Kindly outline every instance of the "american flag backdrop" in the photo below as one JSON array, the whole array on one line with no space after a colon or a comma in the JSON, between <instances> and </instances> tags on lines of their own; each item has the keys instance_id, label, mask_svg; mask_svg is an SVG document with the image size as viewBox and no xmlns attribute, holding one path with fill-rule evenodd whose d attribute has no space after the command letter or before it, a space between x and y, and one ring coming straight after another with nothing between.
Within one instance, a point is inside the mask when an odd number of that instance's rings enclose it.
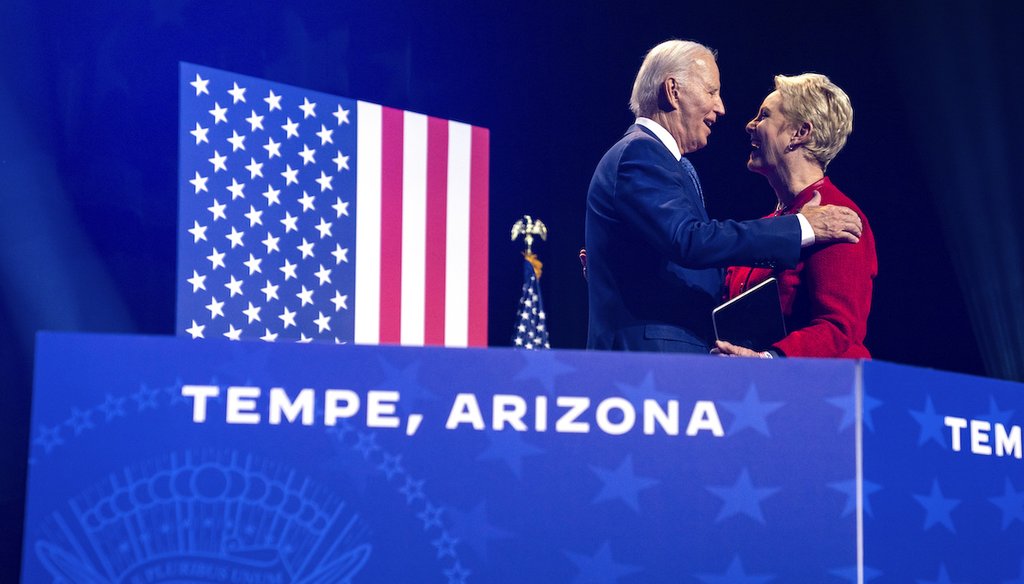
<instances>
[{"instance_id":1,"label":"american flag backdrop","mask_svg":"<svg viewBox=\"0 0 1024 584\"><path fill-rule=\"evenodd\" d=\"M179 197L177 334L208 338L354 342L362 344L485 346L487 341L488 129L189 64L180 64Z\"/></svg>"}]
</instances>

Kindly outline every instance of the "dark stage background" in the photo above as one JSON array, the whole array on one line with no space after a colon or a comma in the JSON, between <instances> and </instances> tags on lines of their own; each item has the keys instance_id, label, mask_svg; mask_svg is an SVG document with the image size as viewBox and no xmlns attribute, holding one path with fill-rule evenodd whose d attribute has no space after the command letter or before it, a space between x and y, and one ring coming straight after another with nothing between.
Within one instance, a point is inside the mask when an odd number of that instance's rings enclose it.
<instances>
[{"instance_id":1,"label":"dark stage background","mask_svg":"<svg viewBox=\"0 0 1024 584\"><path fill-rule=\"evenodd\" d=\"M491 128L490 344L508 345L521 279L520 244L509 243L509 227L524 212L544 219L551 237L536 248L545 264L543 287L553 347L581 348L586 336L586 294L576 255L583 241L585 195L592 170L602 154L632 121L627 106L633 76L646 49L667 38L693 38L718 49L727 114L715 127L709 147L690 157L700 173L713 217L753 218L772 210L774 196L763 179L744 170L749 146L743 127L771 87L774 73L825 72L851 95L855 110L855 133L828 173L866 212L876 233L880 266L867 344L878 359L976 374L1023 379L1024 325L1020 189L1010 182L1023 161L1018 140L1023 133L1020 31L1024 24L1020 2L841 2L833 3L641 2L355 2L339 0L263 2L6 0L0 4L0 320L0 371L3 381L0 505L8 544L0 549L3 582L16 579L20 536L34 333L41 329L173 334L175 273L177 62L183 60Z\"/></svg>"}]
</instances>

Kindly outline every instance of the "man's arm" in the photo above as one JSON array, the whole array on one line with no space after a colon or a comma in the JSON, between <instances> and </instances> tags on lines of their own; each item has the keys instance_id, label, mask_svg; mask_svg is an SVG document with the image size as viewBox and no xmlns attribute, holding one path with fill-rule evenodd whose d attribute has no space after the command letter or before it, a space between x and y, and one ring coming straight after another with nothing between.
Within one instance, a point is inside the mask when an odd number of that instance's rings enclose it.
<instances>
[{"instance_id":1,"label":"man's arm","mask_svg":"<svg viewBox=\"0 0 1024 584\"><path fill-rule=\"evenodd\" d=\"M801 244L799 221L794 215L750 221L713 221L708 219L701 202L696 183L678 167L678 163L664 149L662 145L653 141L636 140L624 149L618 165L613 203L623 221L672 261L687 268L701 268L774 263L783 266L794 266L799 259Z\"/></svg>"},{"instance_id":2,"label":"man's arm","mask_svg":"<svg viewBox=\"0 0 1024 584\"><path fill-rule=\"evenodd\" d=\"M842 242L857 243L862 232L862 223L858 215L852 210L846 207L831 205L820 206L821 195L815 190L814 197L802 207L799 213L807 220L814 233L814 243Z\"/></svg>"}]
</instances>

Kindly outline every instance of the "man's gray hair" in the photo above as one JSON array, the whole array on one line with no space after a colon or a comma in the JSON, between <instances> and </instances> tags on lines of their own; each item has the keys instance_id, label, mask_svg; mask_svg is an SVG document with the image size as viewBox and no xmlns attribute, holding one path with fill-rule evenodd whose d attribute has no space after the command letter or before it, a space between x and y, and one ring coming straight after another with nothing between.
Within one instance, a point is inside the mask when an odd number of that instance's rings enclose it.
<instances>
[{"instance_id":1,"label":"man's gray hair","mask_svg":"<svg viewBox=\"0 0 1024 584\"><path fill-rule=\"evenodd\" d=\"M630 103L630 109L636 117L651 117L659 110L659 91L665 80L672 77L686 85L694 67L707 66L705 59L709 54L712 60L717 56L715 51L697 42L674 39L661 43L650 50L645 57L634 82Z\"/></svg>"}]
</instances>

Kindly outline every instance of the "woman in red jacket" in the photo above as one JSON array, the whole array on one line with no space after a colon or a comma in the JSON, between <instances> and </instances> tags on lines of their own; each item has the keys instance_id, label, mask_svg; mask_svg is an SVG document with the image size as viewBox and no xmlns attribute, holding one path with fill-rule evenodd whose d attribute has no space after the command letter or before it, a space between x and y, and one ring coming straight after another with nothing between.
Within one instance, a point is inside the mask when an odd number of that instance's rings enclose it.
<instances>
[{"instance_id":1,"label":"woman in red jacket","mask_svg":"<svg viewBox=\"0 0 1024 584\"><path fill-rule=\"evenodd\" d=\"M846 94L823 75L809 73L792 77L775 76L775 90L766 97L757 115L746 126L753 149L747 164L749 170L763 175L775 191L778 203L774 215L793 214L819 193L822 204L843 205L856 211L864 225L859 243L838 243L804 248L800 262L794 269L782 270L766 268L730 267L726 275L727 298L733 298L771 276L778 278L783 312L789 334L762 353L719 340L716 352L728 355L763 357L788 356L857 358L871 357L864 343L872 292L872 282L877 273L877 261L872 231L862 211L825 176L826 167L844 145L852 127L852 107Z\"/></svg>"}]
</instances>

